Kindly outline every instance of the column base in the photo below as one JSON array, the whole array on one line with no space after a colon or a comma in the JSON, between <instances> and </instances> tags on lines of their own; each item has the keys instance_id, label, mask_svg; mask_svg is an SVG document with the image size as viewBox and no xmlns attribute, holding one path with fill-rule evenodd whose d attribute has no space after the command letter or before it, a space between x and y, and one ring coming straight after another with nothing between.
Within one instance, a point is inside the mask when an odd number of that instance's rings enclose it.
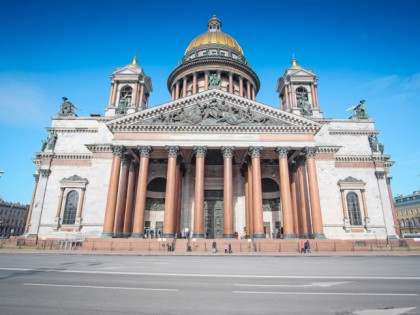
<instances>
[{"instance_id":1,"label":"column base","mask_svg":"<svg viewBox=\"0 0 420 315\"><path fill-rule=\"evenodd\" d=\"M196 234L195 232L192 236L192 238L205 238L205 235L202 233L198 233Z\"/></svg>"},{"instance_id":2,"label":"column base","mask_svg":"<svg viewBox=\"0 0 420 315\"><path fill-rule=\"evenodd\" d=\"M296 235L294 234L283 234L282 237L284 239L295 239L296 237Z\"/></svg>"},{"instance_id":3,"label":"column base","mask_svg":"<svg viewBox=\"0 0 420 315\"><path fill-rule=\"evenodd\" d=\"M312 234L310 238L315 239L326 239L325 235L324 233L320 233L318 234Z\"/></svg>"},{"instance_id":4,"label":"column base","mask_svg":"<svg viewBox=\"0 0 420 315\"><path fill-rule=\"evenodd\" d=\"M254 238L261 239L265 239L266 237L266 235L264 234L253 234L252 237Z\"/></svg>"},{"instance_id":5,"label":"column base","mask_svg":"<svg viewBox=\"0 0 420 315\"><path fill-rule=\"evenodd\" d=\"M164 233L160 236L163 238L174 238L175 234L176 233Z\"/></svg>"},{"instance_id":6,"label":"column base","mask_svg":"<svg viewBox=\"0 0 420 315\"><path fill-rule=\"evenodd\" d=\"M235 238L235 234L223 234L223 238L235 239L233 238Z\"/></svg>"},{"instance_id":7,"label":"column base","mask_svg":"<svg viewBox=\"0 0 420 315\"><path fill-rule=\"evenodd\" d=\"M132 233L130 236L130 238L144 238L144 234L142 233Z\"/></svg>"},{"instance_id":8,"label":"column base","mask_svg":"<svg viewBox=\"0 0 420 315\"><path fill-rule=\"evenodd\" d=\"M114 236L114 234L112 233L102 233L101 236L101 238L113 238Z\"/></svg>"},{"instance_id":9,"label":"column base","mask_svg":"<svg viewBox=\"0 0 420 315\"><path fill-rule=\"evenodd\" d=\"M129 238L131 235L131 233L123 233L122 236L124 238Z\"/></svg>"},{"instance_id":10,"label":"column base","mask_svg":"<svg viewBox=\"0 0 420 315\"><path fill-rule=\"evenodd\" d=\"M116 238L122 238L123 236L123 234L121 233L117 233L113 236Z\"/></svg>"}]
</instances>

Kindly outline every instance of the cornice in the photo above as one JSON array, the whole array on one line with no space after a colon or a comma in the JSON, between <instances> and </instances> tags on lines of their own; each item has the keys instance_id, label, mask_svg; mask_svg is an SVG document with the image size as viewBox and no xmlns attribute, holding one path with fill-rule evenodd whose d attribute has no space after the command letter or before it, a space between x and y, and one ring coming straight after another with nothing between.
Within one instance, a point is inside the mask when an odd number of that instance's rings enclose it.
<instances>
[{"instance_id":1,"label":"cornice","mask_svg":"<svg viewBox=\"0 0 420 315\"><path fill-rule=\"evenodd\" d=\"M346 156L342 155L340 156L335 156L335 161L340 162L384 162L386 161L386 157L382 156L361 155L356 156L354 155L349 156L351 155Z\"/></svg>"},{"instance_id":2,"label":"cornice","mask_svg":"<svg viewBox=\"0 0 420 315\"><path fill-rule=\"evenodd\" d=\"M109 144L86 144L87 149L91 151L93 153L112 153L112 146Z\"/></svg>"},{"instance_id":3,"label":"cornice","mask_svg":"<svg viewBox=\"0 0 420 315\"><path fill-rule=\"evenodd\" d=\"M379 134L379 131L375 130L363 130L345 129L329 129L329 134L332 135L375 135Z\"/></svg>"},{"instance_id":4,"label":"cornice","mask_svg":"<svg viewBox=\"0 0 420 315\"><path fill-rule=\"evenodd\" d=\"M57 127L49 127L51 128L46 128L48 132L49 131L55 131L61 133L96 133L98 132L98 128L83 128L77 127L73 128Z\"/></svg>"},{"instance_id":5,"label":"cornice","mask_svg":"<svg viewBox=\"0 0 420 315\"><path fill-rule=\"evenodd\" d=\"M55 154L54 157L55 160L89 160L92 158L92 154L87 154L71 153L67 154L64 153L60 154Z\"/></svg>"},{"instance_id":6,"label":"cornice","mask_svg":"<svg viewBox=\"0 0 420 315\"><path fill-rule=\"evenodd\" d=\"M334 146L320 145L316 145L317 151L317 153L326 154L334 154L338 152L340 150L341 146Z\"/></svg>"}]
</instances>

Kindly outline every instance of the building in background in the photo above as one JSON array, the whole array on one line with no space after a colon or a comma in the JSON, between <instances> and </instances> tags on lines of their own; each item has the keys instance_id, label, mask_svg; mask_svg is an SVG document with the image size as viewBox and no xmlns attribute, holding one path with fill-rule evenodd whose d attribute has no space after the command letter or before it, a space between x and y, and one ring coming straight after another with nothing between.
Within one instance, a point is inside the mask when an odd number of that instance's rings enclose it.
<instances>
[{"instance_id":1,"label":"building in background","mask_svg":"<svg viewBox=\"0 0 420 315\"><path fill-rule=\"evenodd\" d=\"M191 235L195 238L273 238L384 239L397 238L396 221L389 181L390 156L384 153L384 147L378 140L374 122L369 116L363 101L351 108L352 114L348 119L323 118L323 111L317 95L318 79L315 72L299 65L293 56L290 67L278 78L276 91L281 103L268 106L257 101L261 81L248 62L240 45L234 38L223 32L221 21L214 15L208 22L208 30L191 41L180 63L169 76L167 83L169 94L167 103L149 107L152 82L134 56L132 63L113 72L111 78L110 97L103 116L77 117L76 106L64 98L59 112L52 120L48 138L34 160L37 166L36 181L25 237L56 237L63 233L83 233L105 237L128 237L137 238L159 236L170 238L181 235Z\"/></svg>"},{"instance_id":2,"label":"building in background","mask_svg":"<svg viewBox=\"0 0 420 315\"><path fill-rule=\"evenodd\" d=\"M401 235L408 234L416 234L420 233L420 189L419 191L415 191L410 195L397 195L394 199L394 203L400 230Z\"/></svg>"},{"instance_id":3,"label":"building in background","mask_svg":"<svg viewBox=\"0 0 420 315\"><path fill-rule=\"evenodd\" d=\"M18 236L23 234L28 213L29 205L24 205L19 203L15 203L7 202L0 198L0 238L8 238L11 236Z\"/></svg>"}]
</instances>

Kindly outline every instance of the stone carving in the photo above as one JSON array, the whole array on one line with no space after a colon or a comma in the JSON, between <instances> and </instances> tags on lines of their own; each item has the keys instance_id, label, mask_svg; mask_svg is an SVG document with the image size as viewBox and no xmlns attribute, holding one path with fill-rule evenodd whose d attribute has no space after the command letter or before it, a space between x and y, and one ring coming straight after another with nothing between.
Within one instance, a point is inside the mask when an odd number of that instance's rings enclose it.
<instances>
[{"instance_id":1,"label":"stone carving","mask_svg":"<svg viewBox=\"0 0 420 315\"><path fill-rule=\"evenodd\" d=\"M346 111L352 111L353 113L353 115L349 117L349 119L356 120L365 120L370 119L370 117L367 113L365 105L364 106L365 100L361 100L359 104L351 107Z\"/></svg>"},{"instance_id":2,"label":"stone carving","mask_svg":"<svg viewBox=\"0 0 420 315\"><path fill-rule=\"evenodd\" d=\"M84 178L83 178L77 175L72 175L74 176L71 176L67 178L63 178L62 180L69 181L85 181L88 179Z\"/></svg>"},{"instance_id":3,"label":"stone carving","mask_svg":"<svg viewBox=\"0 0 420 315\"><path fill-rule=\"evenodd\" d=\"M51 175L51 170L49 169L42 169L38 172L40 172L41 177L49 177L50 173Z\"/></svg>"},{"instance_id":4,"label":"stone carving","mask_svg":"<svg viewBox=\"0 0 420 315\"><path fill-rule=\"evenodd\" d=\"M317 150L316 147L305 147L304 152L304 154L307 160L309 158L314 158L316 154Z\"/></svg>"},{"instance_id":5,"label":"stone carving","mask_svg":"<svg viewBox=\"0 0 420 315\"><path fill-rule=\"evenodd\" d=\"M120 99L117 110L116 109L116 114L126 114L127 110L127 107L129 107L131 102L131 98L127 97L128 98L124 98Z\"/></svg>"},{"instance_id":6,"label":"stone carving","mask_svg":"<svg viewBox=\"0 0 420 315\"><path fill-rule=\"evenodd\" d=\"M63 101L62 106L61 104L60 110L58 114L58 116L67 117L77 117L77 116L74 111L76 109L80 109L75 106L75 105L68 101L68 98L64 97L62 97Z\"/></svg>"},{"instance_id":7,"label":"stone carving","mask_svg":"<svg viewBox=\"0 0 420 315\"><path fill-rule=\"evenodd\" d=\"M276 147L275 151L277 154L279 158L287 158L288 152L290 151L290 147Z\"/></svg>"},{"instance_id":8,"label":"stone carving","mask_svg":"<svg viewBox=\"0 0 420 315\"><path fill-rule=\"evenodd\" d=\"M222 154L224 158L231 158L233 157L234 147L226 146L222 146L221 148Z\"/></svg>"},{"instance_id":9,"label":"stone carving","mask_svg":"<svg viewBox=\"0 0 420 315\"><path fill-rule=\"evenodd\" d=\"M147 197L146 200L146 209L152 211L164 211L165 209L165 199L163 198L151 198Z\"/></svg>"},{"instance_id":10,"label":"stone carving","mask_svg":"<svg viewBox=\"0 0 420 315\"><path fill-rule=\"evenodd\" d=\"M301 97L298 101L298 106L301 110L302 115L305 116L311 116L312 114L312 110L311 105L309 101L305 100L302 98Z\"/></svg>"},{"instance_id":11,"label":"stone carving","mask_svg":"<svg viewBox=\"0 0 420 315\"><path fill-rule=\"evenodd\" d=\"M375 175L377 179L384 179L385 175L386 175L385 171L375 171Z\"/></svg>"},{"instance_id":12,"label":"stone carving","mask_svg":"<svg viewBox=\"0 0 420 315\"><path fill-rule=\"evenodd\" d=\"M305 155L300 155L296 157L296 163L298 167L300 166L304 166L306 162L306 158Z\"/></svg>"},{"instance_id":13,"label":"stone carving","mask_svg":"<svg viewBox=\"0 0 420 315\"><path fill-rule=\"evenodd\" d=\"M117 146L111 145L112 152L113 156L117 156L122 157L125 151L125 150L124 146Z\"/></svg>"},{"instance_id":14,"label":"stone carving","mask_svg":"<svg viewBox=\"0 0 420 315\"><path fill-rule=\"evenodd\" d=\"M138 149L140 153L140 156L143 157L150 157L151 153L153 152L153 148L150 146L139 146Z\"/></svg>"},{"instance_id":15,"label":"stone carving","mask_svg":"<svg viewBox=\"0 0 420 315\"><path fill-rule=\"evenodd\" d=\"M261 155L263 148L264 147L258 147L253 146L249 147L249 153L252 158L257 157L259 158Z\"/></svg>"},{"instance_id":16,"label":"stone carving","mask_svg":"<svg viewBox=\"0 0 420 315\"><path fill-rule=\"evenodd\" d=\"M122 157L121 162L122 160L122 165L124 166L129 165L129 164L131 160L131 156L126 154L125 153Z\"/></svg>"},{"instance_id":17,"label":"stone carving","mask_svg":"<svg viewBox=\"0 0 420 315\"><path fill-rule=\"evenodd\" d=\"M180 146L166 146L165 148L167 152L168 156L168 158L173 157L175 157L175 159L178 155L180 150L179 147Z\"/></svg>"},{"instance_id":18,"label":"stone carving","mask_svg":"<svg viewBox=\"0 0 420 315\"><path fill-rule=\"evenodd\" d=\"M214 88L219 86L219 81L220 83L219 77L217 73L210 73L209 78L209 88Z\"/></svg>"},{"instance_id":19,"label":"stone carving","mask_svg":"<svg viewBox=\"0 0 420 315\"><path fill-rule=\"evenodd\" d=\"M266 116L260 115L251 111L249 107L245 110L235 105L229 105L222 101L215 99L211 100L211 101L191 106L186 108L182 108L166 114L161 113L157 118L151 120L147 120L142 123L176 124L201 125L249 125L278 124L280 123Z\"/></svg>"},{"instance_id":20,"label":"stone carving","mask_svg":"<svg viewBox=\"0 0 420 315\"><path fill-rule=\"evenodd\" d=\"M276 198L272 199L263 199L263 211L279 211L280 209L280 198Z\"/></svg>"},{"instance_id":21,"label":"stone carving","mask_svg":"<svg viewBox=\"0 0 420 315\"><path fill-rule=\"evenodd\" d=\"M137 171L139 166L138 162L137 162L133 160L132 160L129 167L129 171L131 172L135 172Z\"/></svg>"},{"instance_id":22,"label":"stone carving","mask_svg":"<svg viewBox=\"0 0 420 315\"><path fill-rule=\"evenodd\" d=\"M193 148L196 154L196 157L200 157L204 158L206 156L207 152L207 147L203 146L194 146Z\"/></svg>"},{"instance_id":23,"label":"stone carving","mask_svg":"<svg viewBox=\"0 0 420 315\"><path fill-rule=\"evenodd\" d=\"M359 180L351 176L346 177L344 180L339 180L338 184L343 183L364 183L363 180Z\"/></svg>"},{"instance_id":24,"label":"stone carving","mask_svg":"<svg viewBox=\"0 0 420 315\"><path fill-rule=\"evenodd\" d=\"M289 166L289 172L294 173L296 173L298 168L298 167L297 163L290 163Z\"/></svg>"},{"instance_id":25,"label":"stone carving","mask_svg":"<svg viewBox=\"0 0 420 315\"><path fill-rule=\"evenodd\" d=\"M380 143L378 143L378 140L376 135L369 135L368 137L370 146L372 150L372 152L381 152L382 155L384 151L384 145Z\"/></svg>"}]
</instances>

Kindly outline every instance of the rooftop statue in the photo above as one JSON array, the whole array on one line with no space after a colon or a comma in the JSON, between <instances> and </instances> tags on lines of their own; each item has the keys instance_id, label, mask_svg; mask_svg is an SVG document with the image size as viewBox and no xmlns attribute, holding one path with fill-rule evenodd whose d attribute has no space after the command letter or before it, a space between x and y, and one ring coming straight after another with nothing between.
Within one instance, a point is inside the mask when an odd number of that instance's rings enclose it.
<instances>
[{"instance_id":1,"label":"rooftop statue","mask_svg":"<svg viewBox=\"0 0 420 315\"><path fill-rule=\"evenodd\" d=\"M76 115L74 111L75 109L80 110L75 105L68 101L68 98L64 97L62 97L63 101L62 106L61 104L60 110L58 114L58 116L67 117L77 117L77 113Z\"/></svg>"},{"instance_id":2,"label":"rooftop statue","mask_svg":"<svg viewBox=\"0 0 420 315\"><path fill-rule=\"evenodd\" d=\"M352 111L353 113L353 115L349 117L349 119L356 120L361 120L370 119L370 117L367 113L364 103L365 103L365 100L361 100L359 104L351 107L346 111Z\"/></svg>"},{"instance_id":3,"label":"rooftop statue","mask_svg":"<svg viewBox=\"0 0 420 315\"><path fill-rule=\"evenodd\" d=\"M127 97L121 98L118 105L117 114L126 114L127 108L128 107L129 107L131 102L131 98Z\"/></svg>"}]
</instances>

